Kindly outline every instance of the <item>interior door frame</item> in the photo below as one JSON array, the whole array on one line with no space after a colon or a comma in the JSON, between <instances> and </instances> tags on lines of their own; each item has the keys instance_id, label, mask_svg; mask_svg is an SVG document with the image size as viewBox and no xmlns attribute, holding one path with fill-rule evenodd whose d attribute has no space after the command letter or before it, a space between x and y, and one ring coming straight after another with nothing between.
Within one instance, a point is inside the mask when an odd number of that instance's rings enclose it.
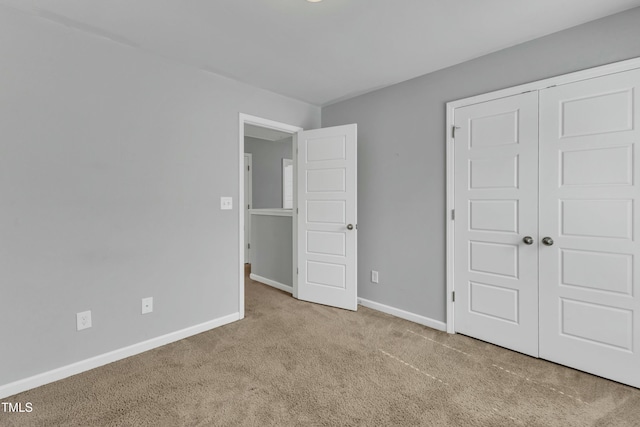
<instances>
[{"instance_id":1,"label":"interior door frame","mask_svg":"<svg viewBox=\"0 0 640 427\"><path fill-rule=\"evenodd\" d=\"M286 190L285 173L285 169L288 165L292 166L292 174L293 172L293 159L289 159L283 158L282 161L282 206L284 210L285 208L285 198ZM295 179L296 178L292 176L292 192L293 190L293 183ZM293 201L295 197L296 196L292 195L292 208L293 206Z\"/></svg>"},{"instance_id":2,"label":"interior door frame","mask_svg":"<svg viewBox=\"0 0 640 427\"><path fill-rule=\"evenodd\" d=\"M244 152L244 158L248 160L249 171L244 171L244 163L243 166L243 175L249 175L251 178L247 187L248 188L248 192L244 194L243 203L243 208L247 213L250 207L245 207L247 203L247 197L251 201L249 205L252 205L252 178L253 170L252 153L248 153ZM245 265L247 262L247 257L250 264L251 258L250 238L251 234L251 221L248 221L247 227L246 227L248 236L243 236L245 237L244 241L245 249L248 255L244 260ZM247 222L246 216L244 221ZM245 187L243 183L243 190Z\"/></svg>"},{"instance_id":3,"label":"interior door frame","mask_svg":"<svg viewBox=\"0 0 640 427\"><path fill-rule=\"evenodd\" d=\"M245 135L244 130L245 124L248 124L270 129L281 131L292 135L293 139L292 148L292 153L294 180L293 209L292 208L293 254L292 272L293 284L293 297L297 298L297 287L298 287L296 271L297 263L297 214L295 208L297 204L297 199L296 195L297 187L297 180L295 179L297 172L297 157L296 153L297 143L297 133L303 130L303 128L296 126L267 119L243 113L239 113L239 137L238 142L239 186L239 195L238 200L244 202L244 143ZM245 222L244 213L244 209L238 209L239 221L239 230L238 248L239 258L238 281L238 305L239 319L243 319L245 315L244 263L244 228Z\"/></svg>"},{"instance_id":4,"label":"interior door frame","mask_svg":"<svg viewBox=\"0 0 640 427\"><path fill-rule=\"evenodd\" d=\"M557 86L640 68L640 57L591 68L529 83L446 103L446 126L445 130L446 138L446 212L446 301L446 329L448 333L455 333L454 315L455 311L453 297L455 290L454 282L455 276L454 253L454 246L455 240L453 218L455 194L454 195L455 182L454 157L455 109L484 102L532 91L539 91L553 86Z\"/></svg>"}]
</instances>

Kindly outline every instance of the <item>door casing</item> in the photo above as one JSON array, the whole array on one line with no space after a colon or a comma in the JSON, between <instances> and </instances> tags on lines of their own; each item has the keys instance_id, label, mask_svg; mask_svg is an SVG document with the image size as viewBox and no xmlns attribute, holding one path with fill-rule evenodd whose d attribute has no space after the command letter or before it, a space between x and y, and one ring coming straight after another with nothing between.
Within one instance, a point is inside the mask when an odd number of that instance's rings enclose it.
<instances>
[{"instance_id":1,"label":"door casing","mask_svg":"<svg viewBox=\"0 0 640 427\"><path fill-rule=\"evenodd\" d=\"M252 153L244 153L245 163L243 166L243 172L246 179L247 176L251 179L247 182L246 180L242 188L247 190L244 195L243 201L245 214L245 222L247 233L244 238L245 252L244 263L250 263L250 255L251 251L250 247L251 225L251 221L247 219L248 212L252 203L252 175L253 171L252 160ZM247 200L251 201L247 204Z\"/></svg>"},{"instance_id":2,"label":"door casing","mask_svg":"<svg viewBox=\"0 0 640 427\"><path fill-rule=\"evenodd\" d=\"M447 103L446 110L446 191L447 195L446 202L446 262L447 266L446 275L446 329L448 333L455 333L454 314L455 307L454 296L455 289L454 284L455 273L454 256L454 226L452 214L455 208L454 199L455 201L454 186L455 182L454 157L455 109L466 106L515 95L526 92L545 89L549 87L571 83L616 73L640 68L640 57L613 63L551 78L537 81Z\"/></svg>"}]
</instances>

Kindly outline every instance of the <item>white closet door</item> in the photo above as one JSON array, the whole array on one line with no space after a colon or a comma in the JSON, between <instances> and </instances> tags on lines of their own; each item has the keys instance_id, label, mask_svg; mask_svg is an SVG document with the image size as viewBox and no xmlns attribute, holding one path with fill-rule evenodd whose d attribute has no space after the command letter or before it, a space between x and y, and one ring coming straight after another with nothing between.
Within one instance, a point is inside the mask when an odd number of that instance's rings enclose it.
<instances>
[{"instance_id":1,"label":"white closet door","mask_svg":"<svg viewBox=\"0 0 640 427\"><path fill-rule=\"evenodd\" d=\"M537 93L532 92L455 109L455 123L458 128L455 137L455 226L454 285L456 294L455 305L455 328L457 332L465 334L534 356L538 356L538 260L537 256L538 200L538 146ZM522 240L526 236L532 237L533 243L528 245Z\"/></svg>"},{"instance_id":2,"label":"white closet door","mask_svg":"<svg viewBox=\"0 0 640 427\"><path fill-rule=\"evenodd\" d=\"M640 71L636 70L546 89L540 92L540 237L550 237L553 241L552 247L540 243L540 357L618 381L640 387L640 256L638 241L640 201L638 144L640 140Z\"/></svg>"}]
</instances>

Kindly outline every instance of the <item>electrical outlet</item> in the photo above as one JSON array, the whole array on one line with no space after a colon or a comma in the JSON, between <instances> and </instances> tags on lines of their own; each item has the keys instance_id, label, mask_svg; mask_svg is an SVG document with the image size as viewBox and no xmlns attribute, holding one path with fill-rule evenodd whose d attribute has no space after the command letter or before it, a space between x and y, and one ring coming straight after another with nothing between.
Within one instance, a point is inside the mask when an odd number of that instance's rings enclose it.
<instances>
[{"instance_id":1,"label":"electrical outlet","mask_svg":"<svg viewBox=\"0 0 640 427\"><path fill-rule=\"evenodd\" d=\"M91 311L87 311L83 312L77 313L77 329L78 331L92 327Z\"/></svg>"},{"instance_id":2,"label":"electrical outlet","mask_svg":"<svg viewBox=\"0 0 640 427\"><path fill-rule=\"evenodd\" d=\"M143 314L147 314L153 312L153 297L149 297L147 298L143 298L142 300L142 304L141 313Z\"/></svg>"},{"instance_id":3,"label":"electrical outlet","mask_svg":"<svg viewBox=\"0 0 640 427\"><path fill-rule=\"evenodd\" d=\"M233 207L232 197L221 197L220 200L220 209L223 210L231 210Z\"/></svg>"},{"instance_id":4,"label":"electrical outlet","mask_svg":"<svg viewBox=\"0 0 640 427\"><path fill-rule=\"evenodd\" d=\"M372 270L371 273L371 282L374 283L379 283L379 278L378 271Z\"/></svg>"}]
</instances>

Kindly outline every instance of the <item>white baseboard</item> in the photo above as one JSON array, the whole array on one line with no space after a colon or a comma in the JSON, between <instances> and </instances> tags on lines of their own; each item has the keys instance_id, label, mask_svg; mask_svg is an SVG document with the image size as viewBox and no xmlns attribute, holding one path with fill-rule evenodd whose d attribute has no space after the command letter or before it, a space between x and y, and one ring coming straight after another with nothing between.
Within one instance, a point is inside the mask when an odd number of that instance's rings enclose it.
<instances>
[{"instance_id":1,"label":"white baseboard","mask_svg":"<svg viewBox=\"0 0 640 427\"><path fill-rule=\"evenodd\" d=\"M250 275L250 279L254 280L273 287L278 289L293 294L293 287L288 285L283 284L279 282L251 273Z\"/></svg>"},{"instance_id":2,"label":"white baseboard","mask_svg":"<svg viewBox=\"0 0 640 427\"><path fill-rule=\"evenodd\" d=\"M446 331L446 323L413 313L365 299L358 298L358 303L363 306L379 311L429 327L441 331Z\"/></svg>"},{"instance_id":3,"label":"white baseboard","mask_svg":"<svg viewBox=\"0 0 640 427\"><path fill-rule=\"evenodd\" d=\"M87 359L24 379L0 386L0 399L37 387L50 383L99 367L167 344L222 326L240 319L239 313L232 314L222 317L145 341Z\"/></svg>"}]
</instances>

